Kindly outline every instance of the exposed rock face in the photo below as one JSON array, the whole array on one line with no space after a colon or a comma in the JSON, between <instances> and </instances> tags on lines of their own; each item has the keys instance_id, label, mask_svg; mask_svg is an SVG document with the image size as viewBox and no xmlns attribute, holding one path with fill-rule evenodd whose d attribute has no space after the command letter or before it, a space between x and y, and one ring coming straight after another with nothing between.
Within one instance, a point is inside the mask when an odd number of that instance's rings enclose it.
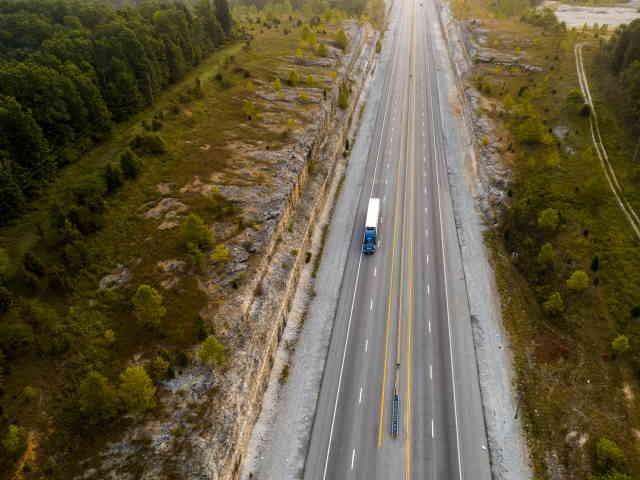
<instances>
[{"instance_id":1,"label":"exposed rock face","mask_svg":"<svg viewBox=\"0 0 640 480\"><path fill-rule=\"evenodd\" d=\"M274 151L267 145L233 145L234 182L220 181L225 172L196 178L179 191L206 194L214 186L229 200L241 207L245 222L256 222L257 226L234 233L214 226L216 238L230 237L225 243L232 259L221 272L214 263L200 282L200 288L214 299L220 291L226 292L224 305L212 301L201 313L224 344L230 361L226 372L215 372L196 364L178 372L174 380L164 383L162 390L163 416L131 429L121 441L111 444L102 455L102 469L84 473L86 479L162 479L166 478L228 480L237 479L242 458L258 415L275 353L296 288L301 266L304 262L311 224L324 204L327 186L332 178L337 158L343 152L345 141L363 82L373 64L377 35L369 25L348 21L343 25L350 38L349 48L333 65L339 76L325 98L320 89L308 88L309 96L318 100L306 109L306 120L290 134L291 143ZM145 217L168 222L187 210L176 198L166 198L145 213ZM157 267L166 277L163 288L171 288L182 267L174 259L157 263ZM348 81L352 88L349 109L337 110L338 84ZM269 176L269 182L251 182L256 173L256 164L265 166L262 174ZM288 235L288 242L279 242L282 235ZM286 105L287 98L274 100Z\"/></svg>"},{"instance_id":2,"label":"exposed rock face","mask_svg":"<svg viewBox=\"0 0 640 480\"><path fill-rule=\"evenodd\" d=\"M103 277L99 282L99 289L101 290L109 288L113 288L122 286L128 284L131 280L131 274L128 268L120 266L109 274Z\"/></svg>"}]
</instances>

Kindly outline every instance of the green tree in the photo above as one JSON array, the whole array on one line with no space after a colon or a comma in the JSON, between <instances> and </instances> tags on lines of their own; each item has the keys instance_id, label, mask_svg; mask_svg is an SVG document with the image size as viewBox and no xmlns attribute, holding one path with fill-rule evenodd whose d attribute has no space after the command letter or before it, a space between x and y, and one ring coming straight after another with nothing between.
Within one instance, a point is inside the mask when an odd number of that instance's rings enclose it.
<instances>
[{"instance_id":1,"label":"green tree","mask_svg":"<svg viewBox=\"0 0 640 480\"><path fill-rule=\"evenodd\" d=\"M611 343L612 349L616 355L622 355L626 353L630 348L630 343L628 337L624 335L618 335Z\"/></svg>"},{"instance_id":2,"label":"green tree","mask_svg":"<svg viewBox=\"0 0 640 480\"><path fill-rule=\"evenodd\" d=\"M349 90L348 86L345 81L340 85L339 89L339 93L338 104L341 109L347 109L349 105Z\"/></svg>"},{"instance_id":3,"label":"green tree","mask_svg":"<svg viewBox=\"0 0 640 480\"><path fill-rule=\"evenodd\" d=\"M345 30L339 30L335 37L336 44L340 49L344 51L347 47L349 43L349 39L347 35L344 31Z\"/></svg>"},{"instance_id":4,"label":"green tree","mask_svg":"<svg viewBox=\"0 0 640 480\"><path fill-rule=\"evenodd\" d=\"M250 100L246 99L245 99L243 103L243 112L248 119L248 120L252 120L255 115L256 115L256 107L255 103Z\"/></svg>"},{"instance_id":5,"label":"green tree","mask_svg":"<svg viewBox=\"0 0 640 480\"><path fill-rule=\"evenodd\" d=\"M613 441L605 437L598 438L596 445L596 465L599 470L603 472L607 472L624 466L625 460L624 454L621 448Z\"/></svg>"},{"instance_id":6,"label":"green tree","mask_svg":"<svg viewBox=\"0 0 640 480\"><path fill-rule=\"evenodd\" d=\"M327 57L329 53L326 44L321 42L318 47L317 50L317 55L321 57Z\"/></svg>"},{"instance_id":7,"label":"green tree","mask_svg":"<svg viewBox=\"0 0 640 480\"><path fill-rule=\"evenodd\" d=\"M300 78L296 70L290 70L287 82L289 85L294 87L298 85L300 81Z\"/></svg>"},{"instance_id":8,"label":"green tree","mask_svg":"<svg viewBox=\"0 0 640 480\"><path fill-rule=\"evenodd\" d=\"M25 435L24 430L20 427L14 424L8 426L8 428L2 440L3 447L7 454L13 457L19 456L26 446Z\"/></svg>"},{"instance_id":9,"label":"green tree","mask_svg":"<svg viewBox=\"0 0 640 480\"><path fill-rule=\"evenodd\" d=\"M229 34L231 30L232 24L232 19L227 0L215 0L216 14L218 20L225 34Z\"/></svg>"},{"instance_id":10,"label":"green tree","mask_svg":"<svg viewBox=\"0 0 640 480\"><path fill-rule=\"evenodd\" d=\"M541 248L537 258L537 261L539 265L545 268L552 268L554 264L555 258L555 253L553 247L551 243L545 243Z\"/></svg>"},{"instance_id":11,"label":"green tree","mask_svg":"<svg viewBox=\"0 0 640 480\"><path fill-rule=\"evenodd\" d=\"M211 255L211 260L215 262L224 262L230 260L230 253L226 247L222 244L218 244L214 249L213 253Z\"/></svg>"},{"instance_id":12,"label":"green tree","mask_svg":"<svg viewBox=\"0 0 640 480\"><path fill-rule=\"evenodd\" d=\"M214 336L210 335L206 339L201 346L198 352L198 357L203 364L212 367L217 367L222 366L225 362L225 356L224 347Z\"/></svg>"},{"instance_id":13,"label":"green tree","mask_svg":"<svg viewBox=\"0 0 640 480\"><path fill-rule=\"evenodd\" d=\"M161 320L166 314L166 308L162 305L163 299L162 295L155 289L148 285L142 284L138 288L132 300L136 317L142 326L155 328L159 326Z\"/></svg>"},{"instance_id":14,"label":"green tree","mask_svg":"<svg viewBox=\"0 0 640 480\"><path fill-rule=\"evenodd\" d=\"M541 211L538 217L538 226L543 230L547 232L552 232L556 230L559 224L559 215L558 211L552 208L548 208L542 211Z\"/></svg>"},{"instance_id":15,"label":"green tree","mask_svg":"<svg viewBox=\"0 0 640 480\"><path fill-rule=\"evenodd\" d=\"M543 309L548 315L553 316L557 316L561 314L564 310L564 303L561 296L559 292L553 292L543 304Z\"/></svg>"},{"instance_id":16,"label":"green tree","mask_svg":"<svg viewBox=\"0 0 640 480\"><path fill-rule=\"evenodd\" d=\"M547 130L545 126L538 117L532 116L516 125L516 137L518 141L524 144L531 144L546 143Z\"/></svg>"},{"instance_id":17,"label":"green tree","mask_svg":"<svg viewBox=\"0 0 640 480\"><path fill-rule=\"evenodd\" d=\"M104 177L107 189L107 192L112 193L119 189L123 184L123 175L119 165L110 163L105 166Z\"/></svg>"},{"instance_id":18,"label":"green tree","mask_svg":"<svg viewBox=\"0 0 640 480\"><path fill-rule=\"evenodd\" d=\"M88 418L91 424L102 424L114 418L118 409L118 397L115 390L106 377L95 371L90 370L80 384L78 390L78 399L79 411Z\"/></svg>"},{"instance_id":19,"label":"green tree","mask_svg":"<svg viewBox=\"0 0 640 480\"><path fill-rule=\"evenodd\" d=\"M151 367L151 373L153 377L157 380L165 379L169 370L169 362L160 355L156 355L151 362L150 369Z\"/></svg>"},{"instance_id":20,"label":"green tree","mask_svg":"<svg viewBox=\"0 0 640 480\"><path fill-rule=\"evenodd\" d=\"M568 289L576 292L580 292L586 290L589 286L589 279L588 275L585 271L581 270L575 270L566 282L566 284Z\"/></svg>"},{"instance_id":21,"label":"green tree","mask_svg":"<svg viewBox=\"0 0 640 480\"><path fill-rule=\"evenodd\" d=\"M119 395L127 411L133 413L142 413L154 407L155 405L155 398L156 388L148 374L142 366L131 366L126 368L120 376Z\"/></svg>"},{"instance_id":22,"label":"green tree","mask_svg":"<svg viewBox=\"0 0 640 480\"><path fill-rule=\"evenodd\" d=\"M276 78L273 82L273 87L276 92L278 92L281 90L282 86L282 84L279 78Z\"/></svg>"},{"instance_id":23,"label":"green tree","mask_svg":"<svg viewBox=\"0 0 640 480\"><path fill-rule=\"evenodd\" d=\"M210 229L205 224L203 220L197 215L192 213L187 218L182 225L182 237L184 242L187 247L190 243L199 248L202 249L210 248L212 243L212 235Z\"/></svg>"},{"instance_id":24,"label":"green tree","mask_svg":"<svg viewBox=\"0 0 640 480\"><path fill-rule=\"evenodd\" d=\"M139 157L128 147L120 156L119 161L121 170L125 178L129 179L133 179L137 178L141 170L141 163Z\"/></svg>"}]
</instances>

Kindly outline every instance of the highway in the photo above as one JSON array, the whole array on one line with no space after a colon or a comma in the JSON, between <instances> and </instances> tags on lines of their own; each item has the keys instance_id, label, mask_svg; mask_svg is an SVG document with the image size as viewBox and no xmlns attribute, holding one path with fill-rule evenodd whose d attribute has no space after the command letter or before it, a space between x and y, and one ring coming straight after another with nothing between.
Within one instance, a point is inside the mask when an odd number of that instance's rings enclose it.
<instances>
[{"instance_id":1,"label":"highway","mask_svg":"<svg viewBox=\"0 0 640 480\"><path fill-rule=\"evenodd\" d=\"M438 27L435 0L394 0L384 49L392 49L385 72L383 100L378 108L375 132L369 150L366 179L362 188L345 271L342 284L303 477L308 480L345 479L391 479L488 480L491 476L469 312L447 177L443 108L448 86L439 85L438 68L449 60L433 43ZM361 247L367 204L370 197L381 198L380 246L376 254L363 257ZM397 436L392 435L393 403L396 394L399 403Z\"/></svg>"}]
</instances>

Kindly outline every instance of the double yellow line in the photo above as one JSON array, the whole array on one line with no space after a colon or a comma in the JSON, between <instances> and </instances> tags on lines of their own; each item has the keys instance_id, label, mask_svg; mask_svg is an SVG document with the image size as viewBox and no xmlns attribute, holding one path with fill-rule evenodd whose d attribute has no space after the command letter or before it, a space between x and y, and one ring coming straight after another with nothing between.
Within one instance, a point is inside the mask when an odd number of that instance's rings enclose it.
<instances>
[{"instance_id":1,"label":"double yellow line","mask_svg":"<svg viewBox=\"0 0 640 480\"><path fill-rule=\"evenodd\" d=\"M406 380L404 418L405 422L404 479L411 479L411 459L412 455L411 440L412 357L413 308L413 282L414 278L413 265L414 258L415 180L415 101L416 97L415 78L415 4L412 3L408 95L403 99L406 103L403 120L407 126L402 137L401 157L398 167L395 201L393 233L391 251L391 265L386 317L383 377L380 395L379 422L377 445L382 446L385 428L384 424L385 394L387 386L388 374L389 339L392 327L396 249L401 229L408 228L403 237L404 247L401 252L400 267L400 281L398 287L398 323L397 334L395 387L399 389L399 368L402 356L403 288L406 268L408 268L406 331ZM405 194L401 202L401 190ZM400 182L404 177L404 185ZM401 188L407 184L409 188ZM398 225L402 219L402 227Z\"/></svg>"}]
</instances>

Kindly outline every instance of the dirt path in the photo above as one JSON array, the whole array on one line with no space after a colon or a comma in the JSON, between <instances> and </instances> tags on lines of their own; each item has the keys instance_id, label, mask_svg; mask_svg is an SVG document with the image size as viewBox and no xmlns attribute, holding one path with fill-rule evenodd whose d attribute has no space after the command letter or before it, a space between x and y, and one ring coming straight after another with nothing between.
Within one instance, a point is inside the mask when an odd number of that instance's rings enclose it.
<instances>
[{"instance_id":1,"label":"dirt path","mask_svg":"<svg viewBox=\"0 0 640 480\"><path fill-rule=\"evenodd\" d=\"M603 143L599 127L597 113L595 109L589 88L588 82L583 63L582 50L583 44L576 44L574 49L576 61L577 74L580 88L586 103L591 107L591 114L589 117L592 140L609 186L614 195L619 206L629 222L639 241L640 239L640 218L624 196L623 190L618 180L614 170L609 160L608 155Z\"/></svg>"}]
</instances>

